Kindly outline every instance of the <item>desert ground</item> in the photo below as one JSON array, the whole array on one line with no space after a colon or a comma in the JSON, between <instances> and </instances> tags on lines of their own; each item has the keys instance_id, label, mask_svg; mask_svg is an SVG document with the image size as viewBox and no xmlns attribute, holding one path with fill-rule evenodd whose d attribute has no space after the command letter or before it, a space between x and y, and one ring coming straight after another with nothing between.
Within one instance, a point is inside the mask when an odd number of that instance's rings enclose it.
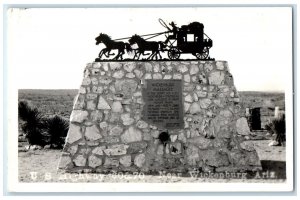
<instances>
[{"instance_id":1,"label":"desert ground","mask_svg":"<svg viewBox=\"0 0 300 200\"><path fill-rule=\"evenodd\" d=\"M280 183L286 181L286 153L285 146L267 146L273 138L264 130L254 131L248 142L253 143L260 158L263 171L245 176L241 176L234 174L225 178L213 178L200 173L186 174L131 174L119 173L101 174L83 173L85 174L65 173L57 170L57 168L62 150L46 149L25 151L25 146L28 144L19 128L19 133L18 174L20 182L111 182L133 182L166 183L189 182L189 183L204 182L263 182ZM27 101L32 107L37 107L42 114L46 116L58 115L68 119L72 110L73 100L78 90L19 90L19 101ZM267 108L270 112L274 112L274 107L277 106L284 110L284 93L264 92L239 92L240 98L240 102L242 106L252 108L256 107Z\"/></svg>"}]
</instances>

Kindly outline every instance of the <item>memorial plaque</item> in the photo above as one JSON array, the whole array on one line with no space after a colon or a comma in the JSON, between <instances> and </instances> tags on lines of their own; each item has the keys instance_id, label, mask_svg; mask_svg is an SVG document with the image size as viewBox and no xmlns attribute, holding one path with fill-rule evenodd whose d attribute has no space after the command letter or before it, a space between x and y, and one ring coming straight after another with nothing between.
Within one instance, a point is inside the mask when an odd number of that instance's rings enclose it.
<instances>
[{"instance_id":1,"label":"memorial plaque","mask_svg":"<svg viewBox=\"0 0 300 200\"><path fill-rule=\"evenodd\" d=\"M146 80L145 87L142 92L145 103L143 110L143 120L147 121L148 123L153 124L160 128L171 129L178 129L183 128L183 113L182 90L182 80Z\"/></svg>"}]
</instances>

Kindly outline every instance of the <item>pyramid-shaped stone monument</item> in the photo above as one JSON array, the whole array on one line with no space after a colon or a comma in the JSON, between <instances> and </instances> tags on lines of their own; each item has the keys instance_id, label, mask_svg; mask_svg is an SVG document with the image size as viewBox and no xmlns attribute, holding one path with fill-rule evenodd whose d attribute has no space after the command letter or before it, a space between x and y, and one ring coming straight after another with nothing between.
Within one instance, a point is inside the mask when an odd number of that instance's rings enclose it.
<instances>
[{"instance_id":1,"label":"pyramid-shaped stone monument","mask_svg":"<svg viewBox=\"0 0 300 200\"><path fill-rule=\"evenodd\" d=\"M70 172L96 172L103 173L112 171L137 172L157 172L162 170L170 172L185 172L196 169L203 171L223 172L228 171L255 171L261 169L260 161L256 150L245 139L250 133L245 115L245 110L239 105L239 97L226 61L140 61L130 62L122 61L94 62L87 65L84 72L84 77L76 99L70 119L70 127L59 165L59 168Z\"/></svg>"}]
</instances>

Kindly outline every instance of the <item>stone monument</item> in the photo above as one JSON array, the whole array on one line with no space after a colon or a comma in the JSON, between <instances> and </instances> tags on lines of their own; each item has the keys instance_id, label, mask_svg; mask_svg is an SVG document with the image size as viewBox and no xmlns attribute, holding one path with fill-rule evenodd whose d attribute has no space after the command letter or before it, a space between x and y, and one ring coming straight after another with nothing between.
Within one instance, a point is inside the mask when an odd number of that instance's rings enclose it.
<instances>
[{"instance_id":1,"label":"stone monument","mask_svg":"<svg viewBox=\"0 0 300 200\"><path fill-rule=\"evenodd\" d=\"M187 60L185 61L137 61L131 62L121 61L95 62L87 64L84 73L84 77L73 107L70 119L70 127L59 165L59 168L70 172L96 172L103 173L111 171L138 172L157 172L162 170L170 172L185 172L196 169L215 172L254 171L262 168L256 150L245 139L250 133L245 114L245 109L240 107L238 93L236 89L226 61L197 61Z\"/></svg>"}]
</instances>

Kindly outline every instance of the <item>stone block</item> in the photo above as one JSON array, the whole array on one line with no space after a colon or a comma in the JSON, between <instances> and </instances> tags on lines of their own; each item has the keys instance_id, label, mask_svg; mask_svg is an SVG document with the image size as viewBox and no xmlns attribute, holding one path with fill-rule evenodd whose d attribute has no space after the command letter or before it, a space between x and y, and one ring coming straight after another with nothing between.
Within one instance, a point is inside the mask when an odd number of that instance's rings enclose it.
<instances>
[{"instance_id":1,"label":"stone block","mask_svg":"<svg viewBox=\"0 0 300 200\"><path fill-rule=\"evenodd\" d=\"M163 79L162 74L158 73L154 73L156 74L153 74L153 79L162 79L162 77Z\"/></svg>"},{"instance_id":2,"label":"stone block","mask_svg":"<svg viewBox=\"0 0 300 200\"><path fill-rule=\"evenodd\" d=\"M84 109L85 103L85 99L84 95L80 94L78 94L75 98L75 104L74 102L73 110L80 110Z\"/></svg>"},{"instance_id":3,"label":"stone block","mask_svg":"<svg viewBox=\"0 0 300 200\"><path fill-rule=\"evenodd\" d=\"M198 165L196 164L200 161L199 154L199 149L196 147L192 145L188 145L185 152L185 155L187 159L187 164L192 167L194 167Z\"/></svg>"},{"instance_id":4,"label":"stone block","mask_svg":"<svg viewBox=\"0 0 300 200\"><path fill-rule=\"evenodd\" d=\"M84 121L88 119L88 112L84 110L73 110L70 117L70 122L74 122L81 123Z\"/></svg>"},{"instance_id":5,"label":"stone block","mask_svg":"<svg viewBox=\"0 0 300 200\"><path fill-rule=\"evenodd\" d=\"M66 155L62 155L60 160L58 168L61 169L67 169L70 164L72 163L72 161L70 157L71 156Z\"/></svg>"},{"instance_id":6,"label":"stone block","mask_svg":"<svg viewBox=\"0 0 300 200\"><path fill-rule=\"evenodd\" d=\"M109 131L109 134L113 136L117 136L122 134L123 132L123 128L122 127L117 125L117 126L112 127Z\"/></svg>"},{"instance_id":7,"label":"stone block","mask_svg":"<svg viewBox=\"0 0 300 200\"><path fill-rule=\"evenodd\" d=\"M238 134L241 135L249 135L250 133L250 131L247 120L245 117L241 117L243 118L239 118L236 122L236 129Z\"/></svg>"},{"instance_id":8,"label":"stone block","mask_svg":"<svg viewBox=\"0 0 300 200\"><path fill-rule=\"evenodd\" d=\"M212 103L210 99L208 98L204 98L206 99L201 99L199 100L199 104L202 109L207 109L211 104Z\"/></svg>"},{"instance_id":9,"label":"stone block","mask_svg":"<svg viewBox=\"0 0 300 200\"><path fill-rule=\"evenodd\" d=\"M128 154L132 154L141 153L144 151L147 146L147 142L134 142L136 143L131 143L129 146L128 150L127 151Z\"/></svg>"},{"instance_id":10,"label":"stone block","mask_svg":"<svg viewBox=\"0 0 300 200\"><path fill-rule=\"evenodd\" d=\"M176 73L173 75L173 79L180 79L178 80L182 79L182 74L178 73Z\"/></svg>"},{"instance_id":11,"label":"stone block","mask_svg":"<svg viewBox=\"0 0 300 200\"><path fill-rule=\"evenodd\" d=\"M131 156L129 155L127 155L120 158L120 163L125 167L130 167L132 163L131 158Z\"/></svg>"},{"instance_id":12,"label":"stone block","mask_svg":"<svg viewBox=\"0 0 300 200\"><path fill-rule=\"evenodd\" d=\"M189 109L189 112L192 114L196 114L201 112L201 109L199 103L193 102L195 103L192 103Z\"/></svg>"},{"instance_id":13,"label":"stone block","mask_svg":"<svg viewBox=\"0 0 300 200\"><path fill-rule=\"evenodd\" d=\"M213 71L215 72L211 72L208 78L210 86L211 85L220 85L224 84L225 79L224 72L220 71Z\"/></svg>"},{"instance_id":14,"label":"stone block","mask_svg":"<svg viewBox=\"0 0 300 200\"><path fill-rule=\"evenodd\" d=\"M255 149L253 143L247 141L243 141L245 142L240 143L240 147L245 150L247 151L251 151L249 152L254 151L255 151Z\"/></svg>"},{"instance_id":15,"label":"stone block","mask_svg":"<svg viewBox=\"0 0 300 200\"><path fill-rule=\"evenodd\" d=\"M91 101L87 101L87 110L95 110L96 108L96 102L93 100L89 100Z\"/></svg>"},{"instance_id":16,"label":"stone block","mask_svg":"<svg viewBox=\"0 0 300 200\"><path fill-rule=\"evenodd\" d=\"M100 123L102 121L103 117L103 112L99 111L101 110L95 110L97 111L92 111L90 115L90 119L94 122Z\"/></svg>"},{"instance_id":17,"label":"stone block","mask_svg":"<svg viewBox=\"0 0 300 200\"><path fill-rule=\"evenodd\" d=\"M171 79L172 77L172 75L166 74L163 79Z\"/></svg>"},{"instance_id":18,"label":"stone block","mask_svg":"<svg viewBox=\"0 0 300 200\"><path fill-rule=\"evenodd\" d=\"M200 149L206 149L210 147L212 143L212 139L208 139L201 136L196 136L198 137L194 137L187 140L187 142L192 144L196 146Z\"/></svg>"},{"instance_id":19,"label":"stone block","mask_svg":"<svg viewBox=\"0 0 300 200\"><path fill-rule=\"evenodd\" d=\"M134 92L136 91L137 87L137 82L135 80L131 79L124 79L122 80L117 80L115 83L115 88L117 92L123 94L125 98L126 97L131 97Z\"/></svg>"},{"instance_id":20,"label":"stone block","mask_svg":"<svg viewBox=\"0 0 300 200\"><path fill-rule=\"evenodd\" d=\"M92 90L93 93L102 94L104 89L103 88L102 86L94 86L93 85Z\"/></svg>"},{"instance_id":21,"label":"stone block","mask_svg":"<svg viewBox=\"0 0 300 200\"><path fill-rule=\"evenodd\" d=\"M140 120L136 123L136 125L139 129L143 129L148 128L148 124L144 121Z\"/></svg>"},{"instance_id":22,"label":"stone block","mask_svg":"<svg viewBox=\"0 0 300 200\"><path fill-rule=\"evenodd\" d=\"M204 67L205 72L209 72L213 70L213 65L210 63L206 63L205 62Z\"/></svg>"},{"instance_id":23,"label":"stone block","mask_svg":"<svg viewBox=\"0 0 300 200\"><path fill-rule=\"evenodd\" d=\"M193 99L191 95L189 93L186 97L185 95L185 98L184 98L186 102L190 102L189 103L193 102Z\"/></svg>"},{"instance_id":24,"label":"stone block","mask_svg":"<svg viewBox=\"0 0 300 200\"><path fill-rule=\"evenodd\" d=\"M129 146L128 145L120 144L115 144L117 145L113 145L106 147L108 148L104 150L105 154L108 156L114 156L121 155L125 155Z\"/></svg>"},{"instance_id":25,"label":"stone block","mask_svg":"<svg viewBox=\"0 0 300 200\"><path fill-rule=\"evenodd\" d=\"M134 119L130 117L130 113L123 113L125 114L121 114L121 119L123 123L123 125L127 126L133 124L134 123Z\"/></svg>"},{"instance_id":26,"label":"stone block","mask_svg":"<svg viewBox=\"0 0 300 200\"><path fill-rule=\"evenodd\" d=\"M219 61L217 62L216 63L216 68L219 70L224 70L224 66L223 62Z\"/></svg>"},{"instance_id":27,"label":"stone block","mask_svg":"<svg viewBox=\"0 0 300 200\"><path fill-rule=\"evenodd\" d=\"M125 74L123 70L119 70L115 72L114 71L113 76L114 78L119 79L123 78Z\"/></svg>"},{"instance_id":28,"label":"stone block","mask_svg":"<svg viewBox=\"0 0 300 200\"><path fill-rule=\"evenodd\" d=\"M132 72L136 67L136 63L135 62L131 62L129 63L125 63L124 66L124 70L126 70L128 72Z\"/></svg>"},{"instance_id":29,"label":"stone block","mask_svg":"<svg viewBox=\"0 0 300 200\"><path fill-rule=\"evenodd\" d=\"M126 77L131 79L134 78L135 78L135 74L133 73L126 73L125 77L126 75Z\"/></svg>"},{"instance_id":30,"label":"stone block","mask_svg":"<svg viewBox=\"0 0 300 200\"><path fill-rule=\"evenodd\" d=\"M164 145L162 144L160 144L157 149L157 154L159 155L163 155L164 153Z\"/></svg>"},{"instance_id":31,"label":"stone block","mask_svg":"<svg viewBox=\"0 0 300 200\"><path fill-rule=\"evenodd\" d=\"M197 65L194 64L190 66L190 74L193 75L197 74L199 71L199 69Z\"/></svg>"},{"instance_id":32,"label":"stone block","mask_svg":"<svg viewBox=\"0 0 300 200\"><path fill-rule=\"evenodd\" d=\"M141 154L137 155L134 159L134 163L136 166L140 168L143 167L144 164L146 160L145 154Z\"/></svg>"},{"instance_id":33,"label":"stone block","mask_svg":"<svg viewBox=\"0 0 300 200\"><path fill-rule=\"evenodd\" d=\"M112 167L118 167L119 165L119 160L116 158L110 157L106 157L105 159L104 166L107 167L111 168Z\"/></svg>"},{"instance_id":34,"label":"stone block","mask_svg":"<svg viewBox=\"0 0 300 200\"><path fill-rule=\"evenodd\" d=\"M184 73L188 71L188 69L186 65L178 65L176 68L177 71L183 74Z\"/></svg>"},{"instance_id":35,"label":"stone block","mask_svg":"<svg viewBox=\"0 0 300 200\"><path fill-rule=\"evenodd\" d=\"M207 165L215 167L228 166L230 164L229 161L227 154L223 153L221 153L216 149L212 149L214 150L207 150L203 151L203 155L202 155L203 160Z\"/></svg>"},{"instance_id":36,"label":"stone block","mask_svg":"<svg viewBox=\"0 0 300 200\"><path fill-rule=\"evenodd\" d=\"M115 101L112 103L111 110L112 108L112 112L118 113L122 113L123 112L123 108L121 102L119 101Z\"/></svg>"},{"instance_id":37,"label":"stone block","mask_svg":"<svg viewBox=\"0 0 300 200\"><path fill-rule=\"evenodd\" d=\"M66 142L70 144L71 144L81 139L82 138L81 127L73 124L71 123L69 126L68 137L67 135Z\"/></svg>"},{"instance_id":38,"label":"stone block","mask_svg":"<svg viewBox=\"0 0 300 200\"><path fill-rule=\"evenodd\" d=\"M138 129L132 126L130 127L126 130L124 134L121 135L121 141L125 143L136 142L141 141L142 139L142 132Z\"/></svg>"},{"instance_id":39,"label":"stone block","mask_svg":"<svg viewBox=\"0 0 300 200\"><path fill-rule=\"evenodd\" d=\"M120 140L118 136L107 136L104 138L104 142L111 144L116 143L118 143Z\"/></svg>"},{"instance_id":40,"label":"stone block","mask_svg":"<svg viewBox=\"0 0 300 200\"><path fill-rule=\"evenodd\" d=\"M146 73L144 77L144 79L152 79L152 74L150 73Z\"/></svg>"},{"instance_id":41,"label":"stone block","mask_svg":"<svg viewBox=\"0 0 300 200\"><path fill-rule=\"evenodd\" d=\"M92 153L100 156L104 155L104 151L106 148L106 146L98 146L100 147L95 147L92 151Z\"/></svg>"},{"instance_id":42,"label":"stone block","mask_svg":"<svg viewBox=\"0 0 300 200\"><path fill-rule=\"evenodd\" d=\"M86 165L87 159L85 156L81 155L77 155L73 160L74 164L79 167L82 167Z\"/></svg>"},{"instance_id":43,"label":"stone block","mask_svg":"<svg viewBox=\"0 0 300 200\"><path fill-rule=\"evenodd\" d=\"M83 79L82 84L84 86L86 86L91 84L91 79L88 77L87 77Z\"/></svg>"},{"instance_id":44,"label":"stone block","mask_svg":"<svg viewBox=\"0 0 300 200\"><path fill-rule=\"evenodd\" d=\"M85 134L86 139L90 141L94 141L99 139L102 138L102 135L101 135L99 130L97 126L95 125L94 125L90 127L86 127Z\"/></svg>"},{"instance_id":45,"label":"stone block","mask_svg":"<svg viewBox=\"0 0 300 200\"><path fill-rule=\"evenodd\" d=\"M69 152L72 156L76 154L78 149L78 145L72 145L72 146L68 148L67 152Z\"/></svg>"},{"instance_id":46,"label":"stone block","mask_svg":"<svg viewBox=\"0 0 300 200\"><path fill-rule=\"evenodd\" d=\"M122 68L122 64L117 62L112 62L108 63L110 64L110 69L113 71L120 70Z\"/></svg>"},{"instance_id":47,"label":"stone block","mask_svg":"<svg viewBox=\"0 0 300 200\"><path fill-rule=\"evenodd\" d=\"M88 166L94 168L95 168L102 165L102 159L94 155L90 155L92 156L89 156L88 161Z\"/></svg>"},{"instance_id":48,"label":"stone block","mask_svg":"<svg viewBox=\"0 0 300 200\"><path fill-rule=\"evenodd\" d=\"M99 84L105 85L109 85L112 81L112 78L108 76L100 76L99 80Z\"/></svg>"},{"instance_id":49,"label":"stone block","mask_svg":"<svg viewBox=\"0 0 300 200\"><path fill-rule=\"evenodd\" d=\"M97 108L101 110L110 110L111 108L107 101L101 96L100 95L98 103L98 107Z\"/></svg>"},{"instance_id":50,"label":"stone block","mask_svg":"<svg viewBox=\"0 0 300 200\"><path fill-rule=\"evenodd\" d=\"M135 69L134 72L137 78L141 79L143 75L143 72L137 69Z\"/></svg>"},{"instance_id":51,"label":"stone block","mask_svg":"<svg viewBox=\"0 0 300 200\"><path fill-rule=\"evenodd\" d=\"M145 67L146 72L152 72L153 70L153 68L151 64L149 63L145 63L144 67Z\"/></svg>"},{"instance_id":52,"label":"stone block","mask_svg":"<svg viewBox=\"0 0 300 200\"><path fill-rule=\"evenodd\" d=\"M189 111L191 104L186 102L184 102L184 112L187 113Z\"/></svg>"}]
</instances>

